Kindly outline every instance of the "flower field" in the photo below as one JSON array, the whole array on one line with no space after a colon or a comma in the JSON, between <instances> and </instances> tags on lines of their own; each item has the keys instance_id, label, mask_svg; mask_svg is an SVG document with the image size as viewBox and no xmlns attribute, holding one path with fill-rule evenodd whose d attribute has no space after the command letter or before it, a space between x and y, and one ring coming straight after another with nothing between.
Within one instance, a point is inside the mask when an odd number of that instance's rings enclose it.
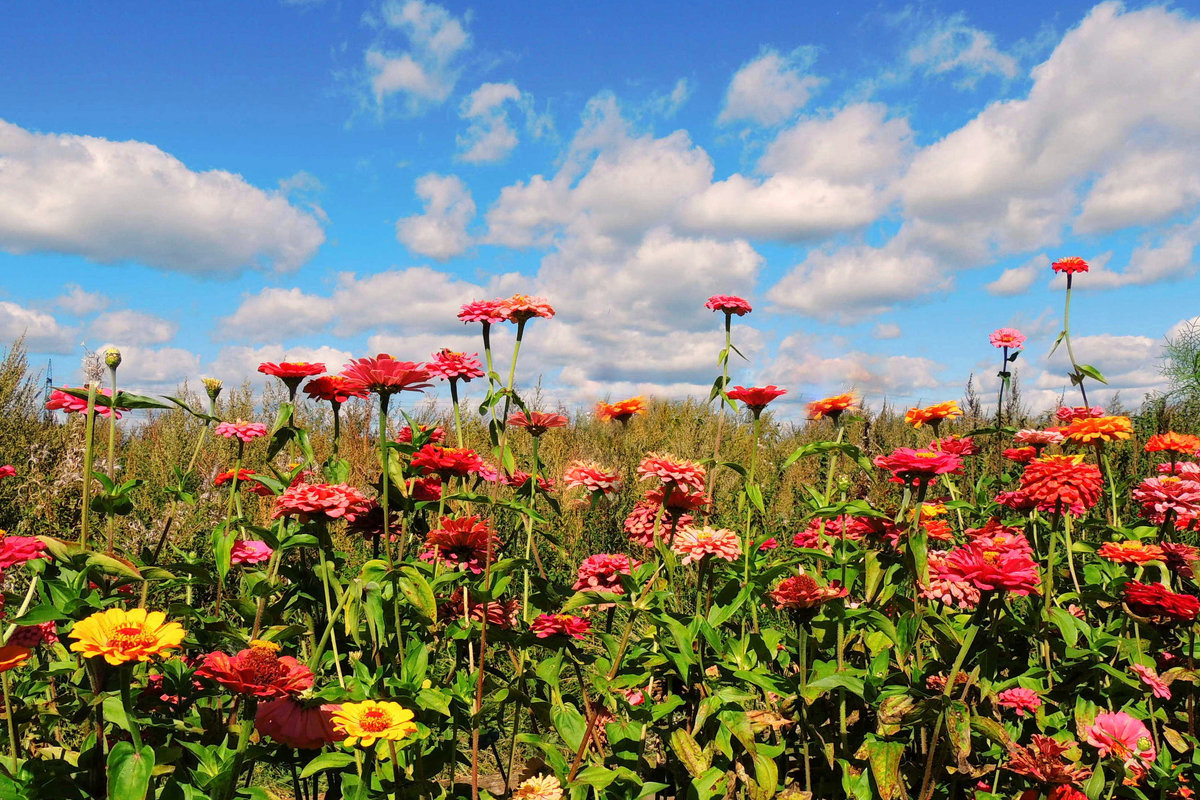
<instances>
[{"instance_id":1,"label":"flower field","mask_svg":"<svg viewBox=\"0 0 1200 800\"><path fill-rule=\"evenodd\" d=\"M18 531L0 543L5 625L0 661L5 717L0 798L482 798L946 798L1191 798L1200 777L1196 718L1200 438L1160 414L1134 418L1093 405L1086 394L1104 375L1073 357L1068 320L1073 280L1086 280L1087 262L1069 257L1051 265L1067 277L1062 346L1079 396L1034 426L1012 412L1013 373L1025 336L1003 327L980 346L1001 357L994 410L972 411L953 399L907 410L889 429L852 391L808 403L802 441L788 441L771 412L773 402L804 387L738 386L737 327L753 307L744 298L716 295L707 304L725 335L711 395L670 413L648 398L620 399L573 418L535 401L536 366L520 362L521 346L555 310L546 300L524 296L465 303L458 318L481 334L479 355L442 350L423 363L379 355L342 364L262 363L279 402L233 406L220 380L204 378L207 404L122 390L119 351L104 353L107 377L81 388L57 387L48 404L77 448L62 529L44 532L49 512L22 489ZM187 422L177 464L147 473L147 432L166 418ZM38 463L32 454L6 452L0 479L14 486ZM419 397L436 396L446 413L417 414ZM482 402L463 400L468 383Z\"/></svg>"}]
</instances>

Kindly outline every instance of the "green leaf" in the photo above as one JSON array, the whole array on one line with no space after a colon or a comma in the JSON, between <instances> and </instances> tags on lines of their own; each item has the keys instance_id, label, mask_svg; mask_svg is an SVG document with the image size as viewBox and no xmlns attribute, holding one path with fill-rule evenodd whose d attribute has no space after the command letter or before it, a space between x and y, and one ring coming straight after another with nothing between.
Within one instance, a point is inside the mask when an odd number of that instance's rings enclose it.
<instances>
[{"instance_id":1,"label":"green leaf","mask_svg":"<svg viewBox=\"0 0 1200 800\"><path fill-rule=\"evenodd\" d=\"M130 578L141 581L143 576L133 565L108 555L97 553L93 553L88 556L86 564L90 566L98 567L101 571L114 576Z\"/></svg>"},{"instance_id":2,"label":"green leaf","mask_svg":"<svg viewBox=\"0 0 1200 800\"><path fill-rule=\"evenodd\" d=\"M175 404L183 410L192 415L203 420L213 422L219 422L219 418L198 411L192 408L184 400L171 396L166 396L165 399Z\"/></svg>"},{"instance_id":3,"label":"green leaf","mask_svg":"<svg viewBox=\"0 0 1200 800\"><path fill-rule=\"evenodd\" d=\"M1101 383L1107 384L1107 381L1101 372L1093 366L1085 364L1076 365L1077 371L1081 374L1092 378Z\"/></svg>"},{"instance_id":4,"label":"green leaf","mask_svg":"<svg viewBox=\"0 0 1200 800\"><path fill-rule=\"evenodd\" d=\"M411 567L405 567L397 582L401 591L410 604L414 606L423 616L432 621L437 621L437 607L432 588L426 579L415 569Z\"/></svg>"},{"instance_id":5,"label":"green leaf","mask_svg":"<svg viewBox=\"0 0 1200 800\"><path fill-rule=\"evenodd\" d=\"M1047 359L1048 358L1053 355L1057 348L1061 343L1067 335L1067 330L1061 331L1053 344L1051 349L1047 355Z\"/></svg>"},{"instance_id":6,"label":"green leaf","mask_svg":"<svg viewBox=\"0 0 1200 800\"><path fill-rule=\"evenodd\" d=\"M556 729L569 749L573 751L578 751L587 727L587 722L581 713L572 706L564 704L551 709L551 719Z\"/></svg>"},{"instance_id":7,"label":"green leaf","mask_svg":"<svg viewBox=\"0 0 1200 800\"><path fill-rule=\"evenodd\" d=\"M884 741L869 737L865 744L872 776L876 784L881 800L893 800L904 795L900 769L900 762L904 749L904 743L897 741Z\"/></svg>"},{"instance_id":8,"label":"green leaf","mask_svg":"<svg viewBox=\"0 0 1200 800\"><path fill-rule=\"evenodd\" d=\"M302 779L330 769L339 769L355 764L355 757L350 753L334 751L320 754L308 763L299 774Z\"/></svg>"},{"instance_id":9,"label":"green leaf","mask_svg":"<svg viewBox=\"0 0 1200 800\"><path fill-rule=\"evenodd\" d=\"M18 618L11 620L12 623L21 626L39 625L45 622L69 619L68 615L64 614L60 609L53 605L46 604L34 607Z\"/></svg>"},{"instance_id":10,"label":"green leaf","mask_svg":"<svg viewBox=\"0 0 1200 800\"><path fill-rule=\"evenodd\" d=\"M670 737L670 745L694 779L699 779L708 771L711 765L711 754L702 749L693 736L684 729L680 728L673 731Z\"/></svg>"},{"instance_id":11,"label":"green leaf","mask_svg":"<svg viewBox=\"0 0 1200 800\"><path fill-rule=\"evenodd\" d=\"M149 787L155 763L155 755L153 747L145 744L140 751L135 751L133 744L126 741L120 741L113 745L107 760L108 790L108 797L124 800L143 800Z\"/></svg>"}]
</instances>

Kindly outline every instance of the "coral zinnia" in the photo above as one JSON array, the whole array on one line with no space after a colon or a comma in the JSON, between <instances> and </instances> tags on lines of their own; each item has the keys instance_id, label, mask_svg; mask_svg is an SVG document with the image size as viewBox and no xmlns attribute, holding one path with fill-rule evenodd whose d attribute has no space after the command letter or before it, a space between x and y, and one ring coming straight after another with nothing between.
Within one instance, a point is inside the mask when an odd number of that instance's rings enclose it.
<instances>
[{"instance_id":1,"label":"coral zinnia","mask_svg":"<svg viewBox=\"0 0 1200 800\"><path fill-rule=\"evenodd\" d=\"M947 401L926 407L910 409L905 416L905 421L917 428L929 423L935 427L943 420L961 416L962 412L956 401Z\"/></svg>"},{"instance_id":2,"label":"coral zinnia","mask_svg":"<svg viewBox=\"0 0 1200 800\"><path fill-rule=\"evenodd\" d=\"M254 479L256 471L248 469L239 469L237 473L238 491L248 491L259 496L268 497L273 496L271 489ZM219 487L231 482L235 473L231 470L218 474L214 479L214 486Z\"/></svg>"},{"instance_id":3,"label":"coral zinnia","mask_svg":"<svg viewBox=\"0 0 1200 800\"><path fill-rule=\"evenodd\" d=\"M258 706L255 719L255 728L258 733L286 746L298 749L321 749L324 745L342 741L346 735L336 730L332 716L341 707L335 704L307 704L290 697L284 698L262 702Z\"/></svg>"},{"instance_id":4,"label":"coral zinnia","mask_svg":"<svg viewBox=\"0 0 1200 800\"><path fill-rule=\"evenodd\" d=\"M427 536L426 543L427 550L420 555L420 559L431 562L440 559L450 568L464 570L479 574L483 571L489 548L494 556L500 545L499 540L486 521L481 521L476 515L457 518L442 517L441 527L430 531Z\"/></svg>"},{"instance_id":5,"label":"coral zinnia","mask_svg":"<svg viewBox=\"0 0 1200 800\"><path fill-rule=\"evenodd\" d=\"M1037 455L1038 451L1035 447L1029 446L1027 447L1008 448L1003 451L1004 457L1017 463L1022 464L1026 464L1033 460Z\"/></svg>"},{"instance_id":6,"label":"coral zinnia","mask_svg":"<svg viewBox=\"0 0 1200 800\"><path fill-rule=\"evenodd\" d=\"M485 373L476 352L469 355L444 348L435 354L430 361L426 362L425 367L432 375L440 379L452 381L461 380L468 382L473 379L484 377Z\"/></svg>"},{"instance_id":7,"label":"coral zinnia","mask_svg":"<svg viewBox=\"0 0 1200 800\"><path fill-rule=\"evenodd\" d=\"M828 417L836 421L844 411L851 409L857 405L857 398L852 394L846 393L840 395L828 397L809 403L807 409L809 419L819 419Z\"/></svg>"},{"instance_id":8,"label":"coral zinnia","mask_svg":"<svg viewBox=\"0 0 1200 800\"><path fill-rule=\"evenodd\" d=\"M723 312L727 315L735 314L741 316L751 312L752 308L748 301L738 296L728 295L712 295L705 303L705 307L713 311L719 311Z\"/></svg>"},{"instance_id":9,"label":"coral zinnia","mask_svg":"<svg viewBox=\"0 0 1200 800\"><path fill-rule=\"evenodd\" d=\"M1096 715L1093 724L1084 728L1081 733L1089 744L1097 748L1102 758L1112 755L1127 763L1139 761L1148 764L1156 759L1156 751L1150 732L1142 722L1123 712L1102 712Z\"/></svg>"},{"instance_id":10,"label":"coral zinnia","mask_svg":"<svg viewBox=\"0 0 1200 800\"><path fill-rule=\"evenodd\" d=\"M337 406L343 404L351 398L365 398L368 394L365 388L357 382L340 375L327 375L312 379L306 383L303 390L310 398L329 402Z\"/></svg>"},{"instance_id":11,"label":"coral zinnia","mask_svg":"<svg viewBox=\"0 0 1200 800\"><path fill-rule=\"evenodd\" d=\"M238 540L232 545L231 554L231 564L255 564L264 562L269 560L273 554L274 550L261 540Z\"/></svg>"},{"instance_id":12,"label":"coral zinnia","mask_svg":"<svg viewBox=\"0 0 1200 800\"><path fill-rule=\"evenodd\" d=\"M249 643L249 647L232 656L222 652L206 653L195 675L212 679L227 689L241 695L262 698L275 698L297 695L313 686L313 673L291 656L278 656L279 644L255 639Z\"/></svg>"},{"instance_id":13,"label":"coral zinnia","mask_svg":"<svg viewBox=\"0 0 1200 800\"><path fill-rule=\"evenodd\" d=\"M228 438L236 438L247 444L257 438L265 437L268 432L266 424L249 422L239 420L235 422L223 422L217 425L214 430L214 434Z\"/></svg>"},{"instance_id":14,"label":"coral zinnia","mask_svg":"<svg viewBox=\"0 0 1200 800\"><path fill-rule=\"evenodd\" d=\"M1169 687L1153 669L1139 664L1133 664L1130 669L1137 674L1145 685L1149 687L1153 696L1163 699L1171 699L1171 692Z\"/></svg>"},{"instance_id":15,"label":"coral zinnia","mask_svg":"<svg viewBox=\"0 0 1200 800\"><path fill-rule=\"evenodd\" d=\"M1069 423L1062 432L1066 439L1076 444L1087 445L1129 439L1133 433L1131 420L1127 417L1121 416L1103 416L1095 417L1078 418Z\"/></svg>"},{"instance_id":16,"label":"coral zinnia","mask_svg":"<svg viewBox=\"0 0 1200 800\"><path fill-rule=\"evenodd\" d=\"M782 580L769 594L778 609L785 609L795 612L808 611L816 608L830 601L847 595L847 590L835 581L828 586L821 586L810 576L803 573Z\"/></svg>"},{"instance_id":17,"label":"coral zinnia","mask_svg":"<svg viewBox=\"0 0 1200 800\"><path fill-rule=\"evenodd\" d=\"M344 518L352 521L356 515L367 513L370 509L370 502L359 490L347 484L309 484L300 482L290 486L276 499L271 518L287 516L298 516L304 523L313 518L322 518L329 520Z\"/></svg>"},{"instance_id":18,"label":"coral zinnia","mask_svg":"<svg viewBox=\"0 0 1200 800\"><path fill-rule=\"evenodd\" d=\"M981 537L948 552L945 557L945 569L956 578L969 582L981 591L1000 590L1023 596L1038 592L1039 580L1036 563L1032 558L1031 548L1024 537L999 535L992 537Z\"/></svg>"},{"instance_id":19,"label":"coral zinnia","mask_svg":"<svg viewBox=\"0 0 1200 800\"><path fill-rule=\"evenodd\" d=\"M631 541L648 548L654 547L654 534L655 522L662 508L661 502L646 498L637 502L623 523L623 527ZM660 535L665 532L672 521L677 529L691 525L694 520L690 514L682 513L676 515L664 513L664 519L659 528Z\"/></svg>"},{"instance_id":20,"label":"coral zinnia","mask_svg":"<svg viewBox=\"0 0 1200 800\"><path fill-rule=\"evenodd\" d=\"M591 462L573 461L567 465L563 478L564 485L569 488L581 487L590 492L608 495L620 489L622 483L618 473L606 470L600 466Z\"/></svg>"},{"instance_id":21,"label":"coral zinnia","mask_svg":"<svg viewBox=\"0 0 1200 800\"><path fill-rule=\"evenodd\" d=\"M1194 435L1169 432L1165 434L1156 434L1149 437L1144 448L1146 452L1168 452L1181 455L1196 455L1200 449L1200 437Z\"/></svg>"},{"instance_id":22,"label":"coral zinnia","mask_svg":"<svg viewBox=\"0 0 1200 800\"><path fill-rule=\"evenodd\" d=\"M733 562L741 553L740 539L735 532L725 529L715 529L707 526L698 528L689 526L678 530L672 546L673 551L682 556L681 564L701 561L706 556L711 556Z\"/></svg>"},{"instance_id":23,"label":"coral zinnia","mask_svg":"<svg viewBox=\"0 0 1200 800\"><path fill-rule=\"evenodd\" d=\"M1192 595L1172 592L1159 583L1145 584L1134 581L1130 581L1125 584L1123 598L1126 605L1137 615L1151 618L1160 622L1174 621L1179 622L1189 622L1195 619L1200 611L1200 599Z\"/></svg>"},{"instance_id":24,"label":"coral zinnia","mask_svg":"<svg viewBox=\"0 0 1200 800\"><path fill-rule=\"evenodd\" d=\"M59 390L54 388L45 406L46 410L60 410L66 413L87 413L88 400ZM107 405L101 405L98 401L94 407L94 413L106 417L115 412L116 419L121 419L121 410L129 410L119 408L115 411ZM111 398L111 389L100 388L96 395ZM89 387L79 387L78 391L87 392Z\"/></svg>"},{"instance_id":25,"label":"coral zinnia","mask_svg":"<svg viewBox=\"0 0 1200 800\"><path fill-rule=\"evenodd\" d=\"M487 326L503 322L508 320L507 311L501 299L475 301L462 305L458 317L463 323L480 322Z\"/></svg>"},{"instance_id":26,"label":"coral zinnia","mask_svg":"<svg viewBox=\"0 0 1200 800\"><path fill-rule=\"evenodd\" d=\"M1082 455L1050 455L1035 460L1029 463L1021 477L1021 491L1035 502L1040 510L1051 512L1069 512L1076 515L1082 514L1098 502L1102 485L1101 471L1095 466L1085 463Z\"/></svg>"},{"instance_id":27,"label":"coral zinnia","mask_svg":"<svg viewBox=\"0 0 1200 800\"><path fill-rule=\"evenodd\" d=\"M1076 256L1071 256L1060 259L1052 263L1053 272L1071 274L1089 271L1089 264L1083 259Z\"/></svg>"},{"instance_id":28,"label":"coral zinnia","mask_svg":"<svg viewBox=\"0 0 1200 800\"><path fill-rule=\"evenodd\" d=\"M992 332L989 336L989 341L995 348L1020 348L1027 339L1019 330L1011 328L1001 328Z\"/></svg>"},{"instance_id":29,"label":"coral zinnia","mask_svg":"<svg viewBox=\"0 0 1200 800\"><path fill-rule=\"evenodd\" d=\"M568 423L568 418L564 415L534 411L530 412L518 411L511 414L507 420L508 425L526 429L532 436L539 436L553 428L565 427Z\"/></svg>"},{"instance_id":30,"label":"coral zinnia","mask_svg":"<svg viewBox=\"0 0 1200 800\"><path fill-rule=\"evenodd\" d=\"M669 486L686 490L690 488L698 492L704 492L706 472L703 466L694 462L680 460L668 454L650 453L639 464L637 471L643 480L656 476L665 487Z\"/></svg>"},{"instance_id":31,"label":"coral zinnia","mask_svg":"<svg viewBox=\"0 0 1200 800\"><path fill-rule=\"evenodd\" d=\"M564 793L558 778L553 775L545 775L539 774L528 779L521 783L513 794L513 800L562 800Z\"/></svg>"},{"instance_id":32,"label":"coral zinnia","mask_svg":"<svg viewBox=\"0 0 1200 800\"><path fill-rule=\"evenodd\" d=\"M646 406L644 398L639 396L622 400L612 404L601 402L596 405L596 416L602 421L617 421L625 424L633 415L645 412Z\"/></svg>"},{"instance_id":33,"label":"coral zinnia","mask_svg":"<svg viewBox=\"0 0 1200 800\"><path fill-rule=\"evenodd\" d=\"M1165 556L1161 548L1153 544L1145 544L1136 540L1127 540L1119 542L1105 542L1097 549L1097 556L1116 563L1144 564L1150 561L1162 561Z\"/></svg>"},{"instance_id":34,"label":"coral zinnia","mask_svg":"<svg viewBox=\"0 0 1200 800\"><path fill-rule=\"evenodd\" d=\"M416 732L417 726L412 722L413 712L393 702L367 700L360 703L345 703L332 715L337 730L346 734L345 744L352 746L372 747L377 740L398 741L405 739Z\"/></svg>"},{"instance_id":35,"label":"coral zinnia","mask_svg":"<svg viewBox=\"0 0 1200 800\"><path fill-rule=\"evenodd\" d=\"M546 638L557 635L568 636L572 638L581 640L585 638L591 627L590 621L574 615L566 614L540 614L531 624L531 630L536 634L537 638Z\"/></svg>"},{"instance_id":36,"label":"coral zinnia","mask_svg":"<svg viewBox=\"0 0 1200 800\"><path fill-rule=\"evenodd\" d=\"M621 581L621 575L630 575L632 570L640 566L642 562L623 554L597 554L585 558L578 569L577 579L573 586L574 590L610 592L619 594L624 593L624 587Z\"/></svg>"},{"instance_id":37,"label":"coral zinnia","mask_svg":"<svg viewBox=\"0 0 1200 800\"><path fill-rule=\"evenodd\" d=\"M428 370L416 362L399 361L387 354L380 354L373 358L362 358L354 360L344 366L340 374L370 392L381 394L389 394L406 391L420 391L430 386L429 380L431 376Z\"/></svg>"},{"instance_id":38,"label":"coral zinnia","mask_svg":"<svg viewBox=\"0 0 1200 800\"><path fill-rule=\"evenodd\" d=\"M482 623L486 618L487 624L510 630L515 626L520 602L519 598L502 601L476 601L467 593L464 599L464 589L460 587L450 595L445 603L439 607L439 616L444 619L462 618L465 612L470 619Z\"/></svg>"},{"instance_id":39,"label":"coral zinnia","mask_svg":"<svg viewBox=\"0 0 1200 800\"><path fill-rule=\"evenodd\" d=\"M980 454L980 449L973 437L951 434L931 442L928 448L965 457Z\"/></svg>"},{"instance_id":40,"label":"coral zinnia","mask_svg":"<svg viewBox=\"0 0 1200 800\"><path fill-rule=\"evenodd\" d=\"M1164 523L1168 514L1173 512L1177 527L1183 528L1200 514L1200 485L1174 476L1144 479L1132 492L1132 498L1142 506L1143 514L1156 524Z\"/></svg>"},{"instance_id":41,"label":"coral zinnia","mask_svg":"<svg viewBox=\"0 0 1200 800\"><path fill-rule=\"evenodd\" d=\"M1014 434L1014 442L1020 446L1031 446L1039 450L1048 445L1059 444L1065 441L1062 433L1056 430L1045 430L1023 429Z\"/></svg>"},{"instance_id":42,"label":"coral zinnia","mask_svg":"<svg viewBox=\"0 0 1200 800\"><path fill-rule=\"evenodd\" d=\"M1000 707L1013 709L1018 716L1022 716L1027 712L1031 714L1035 713L1043 704L1039 695L1033 690L1021 687L1017 687L998 692L995 698L995 704Z\"/></svg>"},{"instance_id":43,"label":"coral zinnia","mask_svg":"<svg viewBox=\"0 0 1200 800\"><path fill-rule=\"evenodd\" d=\"M454 476L460 477L479 472L483 466L482 458L475 451L468 448L451 448L433 444L426 444L413 455L411 465L423 475L437 474L444 483Z\"/></svg>"},{"instance_id":44,"label":"coral zinnia","mask_svg":"<svg viewBox=\"0 0 1200 800\"><path fill-rule=\"evenodd\" d=\"M258 372L280 378L292 393L304 378L321 374L326 371L326 365L322 363L292 362L275 363L271 362L264 362L258 366Z\"/></svg>"},{"instance_id":45,"label":"coral zinnia","mask_svg":"<svg viewBox=\"0 0 1200 800\"><path fill-rule=\"evenodd\" d=\"M770 402L787 392L773 385L768 385L764 387L750 387L736 386L727 392L727 396L731 399L742 402L757 418L761 412Z\"/></svg>"},{"instance_id":46,"label":"coral zinnia","mask_svg":"<svg viewBox=\"0 0 1200 800\"><path fill-rule=\"evenodd\" d=\"M1061 407L1056 410L1055 415L1056 419L1060 422L1068 424L1079 419L1104 417L1105 413L1104 409L1098 406L1092 407L1081 406L1079 407Z\"/></svg>"},{"instance_id":47,"label":"coral zinnia","mask_svg":"<svg viewBox=\"0 0 1200 800\"><path fill-rule=\"evenodd\" d=\"M909 448L898 448L887 456L877 456L873 462L877 467L892 471L895 482L923 484L927 484L935 480L938 475L957 473L962 467L962 460L960 456L935 450L916 450Z\"/></svg>"},{"instance_id":48,"label":"coral zinnia","mask_svg":"<svg viewBox=\"0 0 1200 800\"><path fill-rule=\"evenodd\" d=\"M140 608L131 609L111 608L105 611L95 613L74 625L69 637L75 640L70 647L71 651L80 653L85 657L101 656L110 664L116 666L131 661L146 661L171 649L178 648L186 633L178 623L168 622L162 612L149 612Z\"/></svg>"},{"instance_id":49,"label":"coral zinnia","mask_svg":"<svg viewBox=\"0 0 1200 800\"><path fill-rule=\"evenodd\" d=\"M508 321L516 323L524 322L534 317L551 318L555 315L555 309L543 298L520 294L515 294L508 298L501 301L504 313Z\"/></svg>"}]
</instances>

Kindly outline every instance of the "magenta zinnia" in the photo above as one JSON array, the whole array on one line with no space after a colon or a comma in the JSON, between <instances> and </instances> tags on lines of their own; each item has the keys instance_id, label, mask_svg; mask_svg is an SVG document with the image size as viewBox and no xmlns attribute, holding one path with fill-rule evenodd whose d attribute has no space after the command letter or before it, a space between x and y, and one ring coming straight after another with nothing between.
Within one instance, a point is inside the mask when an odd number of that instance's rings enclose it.
<instances>
[{"instance_id":1,"label":"magenta zinnia","mask_svg":"<svg viewBox=\"0 0 1200 800\"><path fill-rule=\"evenodd\" d=\"M938 475L958 473L962 467L961 456L936 450L916 450L909 448L898 448L887 456L879 456L874 459L874 463L877 467L891 471L896 482L923 484L931 483Z\"/></svg>"},{"instance_id":2,"label":"magenta zinnia","mask_svg":"<svg viewBox=\"0 0 1200 800\"><path fill-rule=\"evenodd\" d=\"M485 373L476 353L469 355L443 348L424 365L431 375L440 379L453 381L460 380L467 382L473 379L484 377Z\"/></svg>"},{"instance_id":3,"label":"magenta zinnia","mask_svg":"<svg viewBox=\"0 0 1200 800\"><path fill-rule=\"evenodd\" d=\"M553 636L566 636L580 640L585 639L587 634L591 627L590 621L570 614L540 614L531 625L531 629L538 638L547 638Z\"/></svg>"},{"instance_id":4,"label":"magenta zinnia","mask_svg":"<svg viewBox=\"0 0 1200 800\"><path fill-rule=\"evenodd\" d=\"M705 302L705 307L713 311L721 311L728 315L735 315L742 316L751 312L752 308L749 302L739 296L729 295L713 295Z\"/></svg>"}]
</instances>

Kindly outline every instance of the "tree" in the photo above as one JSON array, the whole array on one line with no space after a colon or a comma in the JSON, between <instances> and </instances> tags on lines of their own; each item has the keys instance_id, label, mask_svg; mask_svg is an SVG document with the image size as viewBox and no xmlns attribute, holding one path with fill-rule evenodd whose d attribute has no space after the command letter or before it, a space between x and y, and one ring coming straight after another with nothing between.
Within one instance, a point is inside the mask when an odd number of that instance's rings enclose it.
<instances>
[{"instance_id":1,"label":"tree","mask_svg":"<svg viewBox=\"0 0 1200 800\"><path fill-rule=\"evenodd\" d=\"M1168 381L1170 385L1168 396L1173 399L1185 401L1200 399L1200 316L1182 323L1173 335L1169 335L1164 346L1160 372Z\"/></svg>"}]
</instances>

